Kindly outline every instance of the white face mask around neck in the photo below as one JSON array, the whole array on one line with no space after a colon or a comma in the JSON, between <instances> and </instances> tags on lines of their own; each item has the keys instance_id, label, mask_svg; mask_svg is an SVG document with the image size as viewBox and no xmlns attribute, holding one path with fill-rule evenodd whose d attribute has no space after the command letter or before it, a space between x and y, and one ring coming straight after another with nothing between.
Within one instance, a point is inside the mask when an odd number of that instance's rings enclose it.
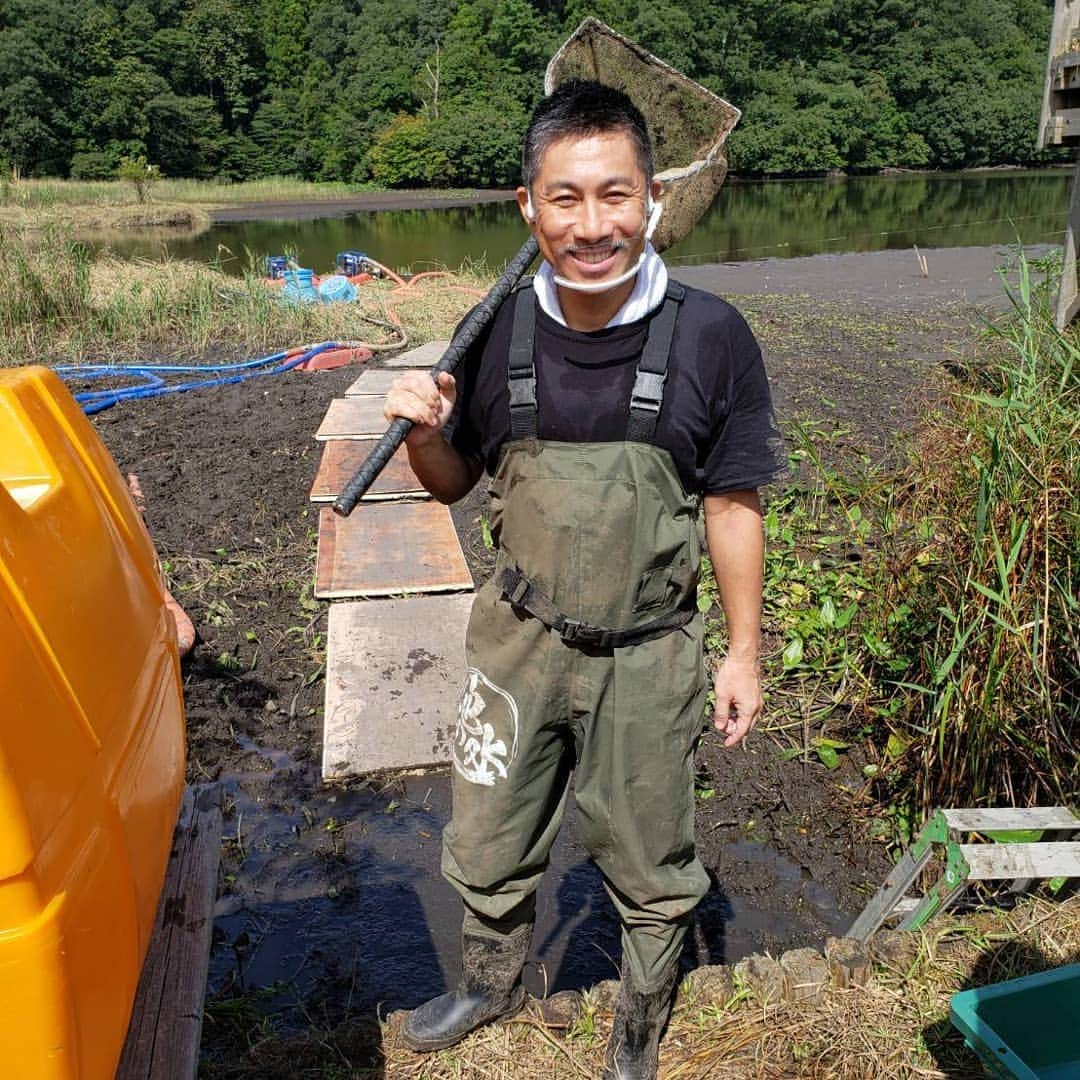
<instances>
[{"instance_id":1,"label":"white face mask around neck","mask_svg":"<svg viewBox=\"0 0 1080 1080\"><path fill-rule=\"evenodd\" d=\"M649 215L643 238L642 251L635 263L623 273L614 278L592 283L575 282L559 275L553 275L554 282L561 287L574 291L586 293L596 293L608 291L632 279L638 272L645 260L649 242L658 224L663 211L663 202L654 201L650 193L647 199L647 211ZM529 191L525 210L528 221L533 222L537 219L530 191Z\"/></svg>"}]
</instances>

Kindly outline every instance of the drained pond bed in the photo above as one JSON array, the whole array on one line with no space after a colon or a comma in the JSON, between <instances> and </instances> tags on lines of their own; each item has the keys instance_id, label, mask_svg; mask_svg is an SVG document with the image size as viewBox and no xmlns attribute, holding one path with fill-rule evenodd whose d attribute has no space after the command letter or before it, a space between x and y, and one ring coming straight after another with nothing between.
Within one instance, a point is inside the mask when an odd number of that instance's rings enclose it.
<instances>
[{"instance_id":1,"label":"drained pond bed","mask_svg":"<svg viewBox=\"0 0 1080 1080\"><path fill-rule=\"evenodd\" d=\"M460 904L438 873L441 829L449 817L449 780L444 770L325 787L319 780L327 605L312 598L317 512L307 499L322 448L312 438L328 406L357 376L348 368L119 405L94 420L124 474L135 472L146 498L146 518L174 593L196 623L199 641L184 665L190 780L224 783L227 813L202 1052L205 1077L591 1075L601 1052L605 1008L596 1002L573 1021L570 1038L526 1018L424 1063L396 1047L390 1012L416 1005L456 981ZM773 686L762 723L741 749L727 751L711 733L701 741L697 779L697 845L714 884L699 912L685 967L732 964L749 954L815 947L843 932L890 868L890 859L867 779L877 767L847 733L836 754L813 718L824 714L810 682ZM932 291L890 255L862 256L850 290L828 283L838 257L786 261L786 278L774 264L759 264L739 305L764 345L780 420L812 431L823 456L887 459L947 378L942 365L971 337L972 303L993 295L996 254L933 253L945 282ZM540 893L538 924L526 980L535 996L588 988L616 976L619 932L597 872L580 846L569 814ZM707 1039L728 1040L732 1052L758 1046L761 1069L730 1076L936 1075L901 1025L893 1048L895 1072L826 1071L819 1031L794 1026L775 1060L764 1052L788 1029L762 1030L763 1013L736 1028L716 996L678 1011L662 1059L662 1076L720 1076ZM484 542L482 490L453 508L460 539L478 580L491 559ZM700 268L685 280L734 294L732 270ZM903 994L884 983L857 1003L869 1012ZM840 1025L856 1002L830 996L825 1019ZM782 668L781 641L767 638L766 674Z\"/></svg>"}]
</instances>

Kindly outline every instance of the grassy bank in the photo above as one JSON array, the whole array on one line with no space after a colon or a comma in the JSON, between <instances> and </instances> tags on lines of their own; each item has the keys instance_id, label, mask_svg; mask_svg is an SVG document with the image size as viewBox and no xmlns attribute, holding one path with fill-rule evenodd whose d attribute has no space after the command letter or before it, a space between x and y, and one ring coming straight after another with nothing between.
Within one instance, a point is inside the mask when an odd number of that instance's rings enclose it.
<instances>
[{"instance_id":1,"label":"grassy bank","mask_svg":"<svg viewBox=\"0 0 1080 1080\"><path fill-rule=\"evenodd\" d=\"M1010 312L978 332L909 447L906 466L885 468L871 462L843 429L803 423L788 431L795 479L771 501L767 514L766 607L768 726L790 755L837 769L847 756L862 773L865 798L889 811L878 827L904 840L934 806L1057 803L1074 796L1080 781L1074 749L1080 712L1080 633L1077 598L1080 523L1080 348L1072 331L1062 335L1052 324L1049 301L1056 283L1053 265L1033 267L1020 259ZM713 624L713 645L722 645L722 628Z\"/></svg>"},{"instance_id":2,"label":"grassy bank","mask_svg":"<svg viewBox=\"0 0 1080 1080\"><path fill-rule=\"evenodd\" d=\"M132 183L122 180L83 181L56 179L12 179L0 178L0 223L29 230L61 225L89 231L109 228L168 227L200 230L209 226L211 208L247 203L276 202L300 203L339 200L381 190L371 185L302 181L287 177L273 177L239 183L212 180L160 179L149 186L149 201L141 202ZM430 190L423 195L432 197L464 195L460 190Z\"/></svg>"},{"instance_id":3,"label":"grassy bank","mask_svg":"<svg viewBox=\"0 0 1080 1080\"><path fill-rule=\"evenodd\" d=\"M1011 912L984 912L964 918L943 917L921 934L894 935L877 951L869 984L849 989L825 989L819 998L780 1006L756 999L752 989L711 968L683 983L661 1051L660 1074L667 1080L744 1080L748 1077L795 1077L843 1080L935 1078L939 1080L977 1080L986 1073L949 1022L949 999L955 991L1033 973L1080 960L1080 899L1057 905L1029 900ZM261 1014L258 993L209 1004L206 1023L232 1030L241 1052L226 1065L203 1059L201 1074L212 1080L255 1078L262 1080L337 1080L383 1076L397 1080L449 1080L460 1077L550 1078L599 1076L612 1017L612 986L604 984L582 997L579 1014L567 1031L548 1027L531 1008L511 1021L475 1033L454 1049L418 1056L403 1046L398 1035L400 1013L379 1025L365 1018L291 1037L280 1035Z\"/></svg>"},{"instance_id":4,"label":"grassy bank","mask_svg":"<svg viewBox=\"0 0 1080 1080\"><path fill-rule=\"evenodd\" d=\"M0 365L34 362L98 360L152 360L160 356L197 358L207 354L253 356L316 341L362 342L379 349L446 337L476 299L487 281L484 271L468 269L443 278L430 278L407 290L380 281L364 287L358 303L325 305L282 304L280 292L266 288L256 271L237 278L201 264L181 261L141 262L92 255L86 246L55 230L36 235L0 230L0 271L6 287L0 293Z\"/></svg>"}]
</instances>

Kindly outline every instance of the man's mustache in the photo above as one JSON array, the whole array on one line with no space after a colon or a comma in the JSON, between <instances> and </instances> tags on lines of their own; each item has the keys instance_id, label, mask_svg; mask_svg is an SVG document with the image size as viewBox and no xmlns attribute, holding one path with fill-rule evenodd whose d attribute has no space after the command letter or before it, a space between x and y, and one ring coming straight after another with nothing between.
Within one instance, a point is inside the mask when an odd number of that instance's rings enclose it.
<instances>
[{"instance_id":1,"label":"man's mustache","mask_svg":"<svg viewBox=\"0 0 1080 1080\"><path fill-rule=\"evenodd\" d=\"M590 254L602 252L613 252L623 250L629 246L628 241L624 240L608 240L587 245L568 245L562 248L562 253L571 255L584 254Z\"/></svg>"}]
</instances>

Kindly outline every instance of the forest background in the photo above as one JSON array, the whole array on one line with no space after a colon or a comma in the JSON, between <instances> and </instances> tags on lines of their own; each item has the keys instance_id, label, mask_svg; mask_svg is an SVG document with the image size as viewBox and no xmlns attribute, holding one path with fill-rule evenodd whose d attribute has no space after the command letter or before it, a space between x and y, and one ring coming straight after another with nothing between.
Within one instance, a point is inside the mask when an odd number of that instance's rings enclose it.
<instances>
[{"instance_id":1,"label":"forest background","mask_svg":"<svg viewBox=\"0 0 1080 1080\"><path fill-rule=\"evenodd\" d=\"M954 168L1056 161L1060 152L1036 153L1035 144L1052 7L1052 0L729 0L629 0L256 0L0 0L0 163L28 175L111 178L123 158L145 157L167 176L242 180L275 175L391 186L508 186L518 182L520 142L529 112L542 92L543 68L554 49L587 13L599 17L744 110L744 117L730 144L731 167L742 175L795 175L834 170L869 172L885 167Z\"/></svg>"}]
</instances>

